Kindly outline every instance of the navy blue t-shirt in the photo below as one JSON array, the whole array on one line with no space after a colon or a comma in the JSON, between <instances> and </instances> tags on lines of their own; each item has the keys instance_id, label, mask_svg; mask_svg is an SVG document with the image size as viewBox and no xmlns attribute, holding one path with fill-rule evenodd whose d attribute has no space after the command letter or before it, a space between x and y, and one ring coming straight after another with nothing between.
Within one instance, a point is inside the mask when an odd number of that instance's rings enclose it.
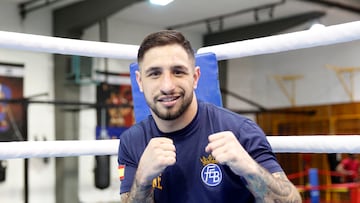
<instances>
[{"instance_id":1,"label":"navy blue t-shirt","mask_svg":"<svg viewBox=\"0 0 360 203\"><path fill-rule=\"evenodd\" d=\"M241 203L255 202L254 197L245 186L241 177L233 173L228 166L217 163L210 154L205 152L205 148L208 143L208 136L214 133L225 131L232 131L238 139L241 144L254 160L271 173L283 171L278 163L266 138L262 130L252 121L240 115L209 103L199 101L197 114L191 123L183 129L170 133L163 133L157 127L151 115L145 120L131 127L121 135L118 156L118 163L125 166L124 177L121 182L120 191L122 193L130 191L139 161L143 152L152 137L168 137L172 139L176 148L176 163L166 168L160 176L153 181L155 203L203 203L212 202Z\"/></svg>"}]
</instances>

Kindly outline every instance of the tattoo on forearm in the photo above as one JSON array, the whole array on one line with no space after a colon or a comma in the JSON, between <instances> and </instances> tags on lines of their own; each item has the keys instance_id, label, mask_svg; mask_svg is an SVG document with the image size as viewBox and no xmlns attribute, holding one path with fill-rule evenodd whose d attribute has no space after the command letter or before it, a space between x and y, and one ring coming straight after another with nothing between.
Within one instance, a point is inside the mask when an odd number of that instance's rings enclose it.
<instances>
[{"instance_id":1,"label":"tattoo on forearm","mask_svg":"<svg viewBox=\"0 0 360 203\"><path fill-rule=\"evenodd\" d=\"M154 203L153 193L153 189L151 185L147 186L142 186L137 183L137 181L134 181L134 183L132 187L131 192L121 195L121 202L124 203Z\"/></svg>"},{"instance_id":2,"label":"tattoo on forearm","mask_svg":"<svg viewBox=\"0 0 360 203\"><path fill-rule=\"evenodd\" d=\"M122 194L121 195L121 203L125 203L128 202L129 196L129 192L127 192Z\"/></svg>"},{"instance_id":3,"label":"tattoo on forearm","mask_svg":"<svg viewBox=\"0 0 360 203\"><path fill-rule=\"evenodd\" d=\"M297 190L291 182L287 179L286 175L282 172L271 174L264 169L260 167L258 169L259 173L255 174L251 174L244 176L245 180L247 181L247 185L248 189L252 192L256 199L258 203L266 203L270 202L279 203L301 203L301 198Z\"/></svg>"}]
</instances>

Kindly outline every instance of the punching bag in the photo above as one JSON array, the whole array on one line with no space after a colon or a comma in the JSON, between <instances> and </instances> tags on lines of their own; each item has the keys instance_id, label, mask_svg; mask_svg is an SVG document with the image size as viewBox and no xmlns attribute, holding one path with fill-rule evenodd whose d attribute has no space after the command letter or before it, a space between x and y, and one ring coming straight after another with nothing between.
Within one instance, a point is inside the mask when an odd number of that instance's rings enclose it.
<instances>
[{"instance_id":1,"label":"punching bag","mask_svg":"<svg viewBox=\"0 0 360 203\"><path fill-rule=\"evenodd\" d=\"M94 178L95 176L95 184L96 188L103 189L109 187L110 183L110 155L102 155L98 156L95 156L95 164L96 164L94 172L95 173ZM100 139L106 139L109 137L107 133L106 124L106 109L102 107L101 112L101 124Z\"/></svg>"},{"instance_id":2,"label":"punching bag","mask_svg":"<svg viewBox=\"0 0 360 203\"><path fill-rule=\"evenodd\" d=\"M7 166L6 161L0 160L0 182L4 182L6 179L6 168Z\"/></svg>"},{"instance_id":3,"label":"punching bag","mask_svg":"<svg viewBox=\"0 0 360 203\"><path fill-rule=\"evenodd\" d=\"M95 184L96 188L103 189L108 188L110 185L110 155L103 155L99 156L95 156L96 165L95 168Z\"/></svg>"}]
</instances>

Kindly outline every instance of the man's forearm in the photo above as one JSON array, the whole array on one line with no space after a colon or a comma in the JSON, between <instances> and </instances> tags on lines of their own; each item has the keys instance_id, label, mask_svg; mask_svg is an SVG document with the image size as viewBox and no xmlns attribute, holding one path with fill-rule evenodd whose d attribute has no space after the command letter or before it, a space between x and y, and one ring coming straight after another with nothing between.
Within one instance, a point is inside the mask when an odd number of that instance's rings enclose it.
<instances>
[{"instance_id":1,"label":"man's forearm","mask_svg":"<svg viewBox=\"0 0 360 203\"><path fill-rule=\"evenodd\" d=\"M252 193L255 197L257 203L267 203L271 202L278 203L301 203L301 198L298 191L292 183L287 179L286 175L282 172L271 174L261 167L259 165L258 168L257 173L252 174L248 174L243 176L247 182L247 187Z\"/></svg>"},{"instance_id":2,"label":"man's forearm","mask_svg":"<svg viewBox=\"0 0 360 203\"><path fill-rule=\"evenodd\" d=\"M123 201L126 203L154 203L153 192L153 190L152 185L144 186L141 185L136 182L138 181L135 180L132 186L130 193L129 192L126 198L122 199L122 203Z\"/></svg>"}]
</instances>

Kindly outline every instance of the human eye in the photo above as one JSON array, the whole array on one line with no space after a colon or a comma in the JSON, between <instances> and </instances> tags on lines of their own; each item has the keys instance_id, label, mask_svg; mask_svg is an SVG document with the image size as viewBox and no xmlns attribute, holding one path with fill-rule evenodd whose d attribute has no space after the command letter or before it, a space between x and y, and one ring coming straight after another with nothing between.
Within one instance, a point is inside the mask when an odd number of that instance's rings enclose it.
<instances>
[{"instance_id":1,"label":"human eye","mask_svg":"<svg viewBox=\"0 0 360 203\"><path fill-rule=\"evenodd\" d=\"M152 69L148 71L147 70L146 76L152 78L156 78L160 76L161 75L161 71L158 69Z\"/></svg>"},{"instance_id":2,"label":"human eye","mask_svg":"<svg viewBox=\"0 0 360 203\"><path fill-rule=\"evenodd\" d=\"M175 76L179 76L179 77L187 74L186 68L185 70L183 67L176 67L173 69L173 73Z\"/></svg>"}]
</instances>

